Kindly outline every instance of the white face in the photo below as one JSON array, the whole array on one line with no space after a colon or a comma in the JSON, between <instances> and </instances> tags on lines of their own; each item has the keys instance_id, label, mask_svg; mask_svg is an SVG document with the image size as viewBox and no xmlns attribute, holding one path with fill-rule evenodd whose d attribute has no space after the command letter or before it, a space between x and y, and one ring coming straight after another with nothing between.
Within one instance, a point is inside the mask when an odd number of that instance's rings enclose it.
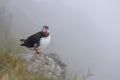
<instances>
[{"instance_id":1,"label":"white face","mask_svg":"<svg viewBox=\"0 0 120 80\"><path fill-rule=\"evenodd\" d=\"M44 32L49 32L48 28L43 27L42 30Z\"/></svg>"},{"instance_id":2,"label":"white face","mask_svg":"<svg viewBox=\"0 0 120 80\"><path fill-rule=\"evenodd\" d=\"M49 28L48 27L44 27L43 25L42 31L45 35L46 36L50 35L49 34Z\"/></svg>"}]
</instances>

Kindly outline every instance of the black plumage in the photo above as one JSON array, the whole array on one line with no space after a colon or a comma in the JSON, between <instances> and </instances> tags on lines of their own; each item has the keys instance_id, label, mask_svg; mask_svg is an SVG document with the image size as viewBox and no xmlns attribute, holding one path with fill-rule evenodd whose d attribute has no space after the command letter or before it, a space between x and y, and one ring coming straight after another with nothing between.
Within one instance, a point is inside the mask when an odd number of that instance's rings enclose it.
<instances>
[{"instance_id":1,"label":"black plumage","mask_svg":"<svg viewBox=\"0 0 120 80\"><path fill-rule=\"evenodd\" d=\"M23 46L24 46L28 48L35 47L37 47L41 44L39 42L42 37L46 37L44 33L41 31L39 32L34 34L30 36L26 39L21 39L20 41L24 42L24 43L20 45Z\"/></svg>"}]
</instances>

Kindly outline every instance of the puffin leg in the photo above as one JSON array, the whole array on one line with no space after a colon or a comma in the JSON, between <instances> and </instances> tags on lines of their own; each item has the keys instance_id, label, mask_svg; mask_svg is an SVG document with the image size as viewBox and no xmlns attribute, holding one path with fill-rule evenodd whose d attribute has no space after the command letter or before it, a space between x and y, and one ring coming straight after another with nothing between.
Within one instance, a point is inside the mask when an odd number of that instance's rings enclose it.
<instances>
[{"instance_id":1,"label":"puffin leg","mask_svg":"<svg viewBox=\"0 0 120 80\"><path fill-rule=\"evenodd\" d=\"M38 54L42 54L42 51L41 50L37 50L36 53Z\"/></svg>"},{"instance_id":2,"label":"puffin leg","mask_svg":"<svg viewBox=\"0 0 120 80\"><path fill-rule=\"evenodd\" d=\"M35 49L37 55L38 54L42 54L42 51L37 49Z\"/></svg>"}]
</instances>

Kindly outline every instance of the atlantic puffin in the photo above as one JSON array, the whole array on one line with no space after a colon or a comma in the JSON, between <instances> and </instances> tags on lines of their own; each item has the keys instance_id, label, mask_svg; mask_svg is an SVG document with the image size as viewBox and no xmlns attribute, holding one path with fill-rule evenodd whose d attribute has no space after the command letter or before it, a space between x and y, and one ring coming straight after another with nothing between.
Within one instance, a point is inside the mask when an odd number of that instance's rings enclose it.
<instances>
[{"instance_id":1,"label":"atlantic puffin","mask_svg":"<svg viewBox=\"0 0 120 80\"><path fill-rule=\"evenodd\" d=\"M49 44L50 40L51 36L50 38L49 27L47 26L43 26L41 30L41 31L38 32L32 35L25 39L20 39L20 41L24 42L20 45L23 46L24 46L30 49L32 49L36 51L36 54L40 54L43 52L40 50L44 48Z\"/></svg>"}]
</instances>

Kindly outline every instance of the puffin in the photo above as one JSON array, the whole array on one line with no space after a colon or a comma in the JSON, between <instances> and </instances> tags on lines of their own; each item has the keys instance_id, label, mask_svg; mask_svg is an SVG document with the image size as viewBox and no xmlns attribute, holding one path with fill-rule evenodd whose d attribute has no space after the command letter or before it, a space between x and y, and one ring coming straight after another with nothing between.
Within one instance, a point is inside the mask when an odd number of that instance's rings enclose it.
<instances>
[{"instance_id":1,"label":"puffin","mask_svg":"<svg viewBox=\"0 0 120 80\"><path fill-rule=\"evenodd\" d=\"M36 54L39 54L44 53L40 50L43 49L50 43L51 36L50 38L49 27L47 26L43 26L41 30L41 31L38 32L32 35L25 39L20 39L20 40L22 43L20 45L25 47L36 51Z\"/></svg>"}]
</instances>

